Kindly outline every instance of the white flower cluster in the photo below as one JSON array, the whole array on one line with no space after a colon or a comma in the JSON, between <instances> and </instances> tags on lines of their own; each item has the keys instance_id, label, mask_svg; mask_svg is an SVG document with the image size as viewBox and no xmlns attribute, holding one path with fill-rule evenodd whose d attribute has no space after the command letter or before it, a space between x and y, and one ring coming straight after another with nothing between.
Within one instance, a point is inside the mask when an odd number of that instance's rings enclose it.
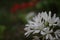
<instances>
[{"instance_id":1,"label":"white flower cluster","mask_svg":"<svg viewBox=\"0 0 60 40\"><path fill-rule=\"evenodd\" d=\"M59 40L60 36L60 29L57 29L56 31L56 27L59 27L60 23L60 20L58 16L57 18L55 13L52 17L51 12L50 10L48 14L46 13L48 12L37 13L39 14L31 19L33 20L28 20L28 24L25 25L27 26L23 29L27 32L25 34L27 38L32 32L32 34L39 33L41 33L39 34L43 36L45 40ZM55 29L54 30L54 28L55 28ZM53 37L53 35L54 35L54 36Z\"/></svg>"}]
</instances>

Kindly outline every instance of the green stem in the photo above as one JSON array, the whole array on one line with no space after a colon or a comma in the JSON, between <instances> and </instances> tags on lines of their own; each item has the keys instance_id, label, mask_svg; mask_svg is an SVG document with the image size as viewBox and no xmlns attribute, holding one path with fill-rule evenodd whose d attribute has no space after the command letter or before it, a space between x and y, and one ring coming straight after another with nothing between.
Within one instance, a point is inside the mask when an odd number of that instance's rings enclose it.
<instances>
[{"instance_id":1,"label":"green stem","mask_svg":"<svg viewBox=\"0 0 60 40\"><path fill-rule=\"evenodd\" d=\"M44 40L44 35L43 38L42 40Z\"/></svg>"}]
</instances>

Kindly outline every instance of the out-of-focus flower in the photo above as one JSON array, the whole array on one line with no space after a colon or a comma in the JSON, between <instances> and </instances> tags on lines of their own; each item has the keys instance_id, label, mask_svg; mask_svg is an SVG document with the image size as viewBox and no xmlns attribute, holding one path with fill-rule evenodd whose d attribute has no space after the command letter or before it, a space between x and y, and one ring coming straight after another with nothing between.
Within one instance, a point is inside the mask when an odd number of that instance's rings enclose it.
<instances>
[{"instance_id":1,"label":"out-of-focus flower","mask_svg":"<svg viewBox=\"0 0 60 40\"><path fill-rule=\"evenodd\" d=\"M41 34L44 35L48 34L53 32L53 29L49 30L51 28L48 27L46 28L44 28L42 32L41 30Z\"/></svg>"},{"instance_id":2,"label":"out-of-focus flower","mask_svg":"<svg viewBox=\"0 0 60 40\"><path fill-rule=\"evenodd\" d=\"M41 34L47 38L45 39L49 39L52 40L53 38L53 37L50 33L54 32L53 31L53 29L49 30L51 28L46 27L48 28L44 28L42 32L41 30Z\"/></svg>"},{"instance_id":3,"label":"out-of-focus flower","mask_svg":"<svg viewBox=\"0 0 60 40\"><path fill-rule=\"evenodd\" d=\"M26 19L27 21L31 20L34 15L35 15L34 12L29 12L31 13L27 14Z\"/></svg>"},{"instance_id":4,"label":"out-of-focus flower","mask_svg":"<svg viewBox=\"0 0 60 40\"><path fill-rule=\"evenodd\" d=\"M55 35L56 39L60 39L59 36L60 38L60 30L56 30L55 33Z\"/></svg>"},{"instance_id":5,"label":"out-of-focus flower","mask_svg":"<svg viewBox=\"0 0 60 40\"><path fill-rule=\"evenodd\" d=\"M32 2L29 2L28 5L30 7L32 7L36 5Z\"/></svg>"},{"instance_id":6,"label":"out-of-focus flower","mask_svg":"<svg viewBox=\"0 0 60 40\"><path fill-rule=\"evenodd\" d=\"M18 4L14 4L14 5L11 9L12 14L13 13L17 11L19 9L20 5Z\"/></svg>"},{"instance_id":7,"label":"out-of-focus flower","mask_svg":"<svg viewBox=\"0 0 60 40\"><path fill-rule=\"evenodd\" d=\"M57 29L53 29L60 24L60 20L59 17L56 17L56 14L53 15L51 18L51 12L49 11L49 15L47 14L47 12L38 13L38 15L35 16L33 16L34 14L33 15L32 14L27 16L27 21L28 21L28 24L25 25L26 27L24 29L27 32L25 34L28 37L32 33L32 34L35 34L35 33L40 33L40 37L42 36L42 39L46 39L46 40L56 40L57 39L59 40L60 37L60 29L58 30ZM32 16L32 19L29 18ZM55 27L53 28L53 27ZM55 31L56 30L56 31ZM35 40L35 39L34 39Z\"/></svg>"},{"instance_id":8,"label":"out-of-focus flower","mask_svg":"<svg viewBox=\"0 0 60 40\"><path fill-rule=\"evenodd\" d=\"M27 28L26 26L25 31L27 31L25 34L25 36L26 34L27 36L29 31L29 35L31 32L30 32L31 30L33 34L38 33L44 29L45 27L43 23L45 22L41 20L43 19L42 18L40 14L40 12L37 16L33 17L33 21L31 20L28 21L28 24L26 24ZM29 27L30 30L28 30Z\"/></svg>"},{"instance_id":9,"label":"out-of-focus flower","mask_svg":"<svg viewBox=\"0 0 60 40\"><path fill-rule=\"evenodd\" d=\"M60 27L60 20L59 18L57 25L58 26Z\"/></svg>"},{"instance_id":10,"label":"out-of-focus flower","mask_svg":"<svg viewBox=\"0 0 60 40\"><path fill-rule=\"evenodd\" d=\"M48 16L47 12L42 12L42 14L41 14L44 20L49 23L49 26L53 26L52 25L56 26L58 23L59 17L56 17L56 14L53 15L53 17L51 17L51 11L49 11L49 15Z\"/></svg>"},{"instance_id":11,"label":"out-of-focus flower","mask_svg":"<svg viewBox=\"0 0 60 40\"><path fill-rule=\"evenodd\" d=\"M28 8L28 3L23 3L19 6L21 6L21 9L24 9Z\"/></svg>"}]
</instances>

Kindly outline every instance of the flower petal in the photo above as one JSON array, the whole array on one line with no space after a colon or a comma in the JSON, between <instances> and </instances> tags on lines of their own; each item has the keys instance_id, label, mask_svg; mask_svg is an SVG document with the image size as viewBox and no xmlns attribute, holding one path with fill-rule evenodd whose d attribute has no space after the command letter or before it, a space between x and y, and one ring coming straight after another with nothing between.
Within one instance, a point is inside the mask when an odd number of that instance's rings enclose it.
<instances>
[{"instance_id":1,"label":"flower petal","mask_svg":"<svg viewBox=\"0 0 60 40\"><path fill-rule=\"evenodd\" d=\"M47 20L48 16L46 12L42 12L41 16L42 16L45 21L49 20L48 19Z\"/></svg>"},{"instance_id":2,"label":"flower petal","mask_svg":"<svg viewBox=\"0 0 60 40\"><path fill-rule=\"evenodd\" d=\"M33 33L33 34L38 33L41 31L39 30L35 30Z\"/></svg>"}]
</instances>

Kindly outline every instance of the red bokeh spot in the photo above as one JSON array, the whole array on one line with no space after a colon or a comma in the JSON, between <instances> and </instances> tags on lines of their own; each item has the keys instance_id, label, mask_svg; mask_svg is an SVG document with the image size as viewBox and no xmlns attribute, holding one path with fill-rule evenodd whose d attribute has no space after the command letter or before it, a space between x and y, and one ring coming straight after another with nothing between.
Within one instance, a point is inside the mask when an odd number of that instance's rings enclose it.
<instances>
[{"instance_id":1,"label":"red bokeh spot","mask_svg":"<svg viewBox=\"0 0 60 40\"><path fill-rule=\"evenodd\" d=\"M28 6L28 4L26 3L22 3L21 5L21 9L26 9Z\"/></svg>"},{"instance_id":2,"label":"red bokeh spot","mask_svg":"<svg viewBox=\"0 0 60 40\"><path fill-rule=\"evenodd\" d=\"M19 8L19 4L13 4L15 5L11 8L11 12L16 12Z\"/></svg>"},{"instance_id":3,"label":"red bokeh spot","mask_svg":"<svg viewBox=\"0 0 60 40\"><path fill-rule=\"evenodd\" d=\"M29 2L28 5L29 7L33 7L35 5L34 2Z\"/></svg>"}]
</instances>

